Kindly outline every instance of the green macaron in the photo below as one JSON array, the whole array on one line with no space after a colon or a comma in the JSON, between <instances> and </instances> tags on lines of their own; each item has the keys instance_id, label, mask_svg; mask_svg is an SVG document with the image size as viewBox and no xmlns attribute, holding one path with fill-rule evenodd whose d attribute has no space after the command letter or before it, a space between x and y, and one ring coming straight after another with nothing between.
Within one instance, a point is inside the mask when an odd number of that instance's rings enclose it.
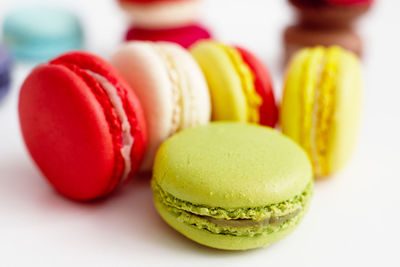
<instances>
[{"instance_id":1,"label":"green macaron","mask_svg":"<svg viewBox=\"0 0 400 267\"><path fill-rule=\"evenodd\" d=\"M158 151L154 164L152 184L156 209L168 224L187 237L203 245L226 250L243 250L265 246L284 237L298 225L308 208L312 194L313 180L312 168L305 152L296 144L276 131L267 127L231 122L220 122L183 131L165 141Z\"/></svg>"}]
</instances>

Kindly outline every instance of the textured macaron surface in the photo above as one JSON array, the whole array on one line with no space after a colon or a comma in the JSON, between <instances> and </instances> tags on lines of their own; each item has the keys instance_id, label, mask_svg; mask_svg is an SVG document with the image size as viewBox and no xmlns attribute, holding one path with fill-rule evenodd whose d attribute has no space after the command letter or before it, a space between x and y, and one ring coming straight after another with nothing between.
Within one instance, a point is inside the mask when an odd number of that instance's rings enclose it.
<instances>
[{"instance_id":1,"label":"textured macaron surface","mask_svg":"<svg viewBox=\"0 0 400 267\"><path fill-rule=\"evenodd\" d=\"M282 131L301 145L307 152L314 166L314 171L317 176L327 175L341 168L348 160L354 147L358 130L361 107L361 70L358 58L352 53L337 47L324 48L317 47L304 49L297 53L290 64L287 73L281 108L281 123Z\"/></svg>"},{"instance_id":2,"label":"textured macaron surface","mask_svg":"<svg viewBox=\"0 0 400 267\"><path fill-rule=\"evenodd\" d=\"M124 171L128 171L127 178L136 170L143 156L146 142L146 136L144 120L140 105L117 72L105 61L93 55L82 52L73 52L61 56L47 64L40 65L27 77L21 89L19 104L19 114L22 133L29 152L39 168L52 185L61 193L73 199L86 200L104 196L114 189L124 176ZM121 107L128 118L130 129L129 133L134 141L129 155L123 155L124 139L122 133L126 127L119 117L113 102L103 86L107 84L115 90L115 98L120 99ZM106 81L103 85L95 77L100 77Z\"/></svg>"},{"instance_id":3,"label":"textured macaron surface","mask_svg":"<svg viewBox=\"0 0 400 267\"><path fill-rule=\"evenodd\" d=\"M237 237L247 237L267 236L297 224L307 208L312 192L312 169L306 154L292 141L270 128L231 122L220 122L183 131L167 140L158 151L154 167L152 184L156 205L164 219L180 232L181 225L192 225L195 229L211 235L227 235ZM230 249L245 249L250 247L229 248L205 243L207 245ZM171 223L167 217L174 218ZM190 234L184 234L191 238Z\"/></svg>"}]
</instances>

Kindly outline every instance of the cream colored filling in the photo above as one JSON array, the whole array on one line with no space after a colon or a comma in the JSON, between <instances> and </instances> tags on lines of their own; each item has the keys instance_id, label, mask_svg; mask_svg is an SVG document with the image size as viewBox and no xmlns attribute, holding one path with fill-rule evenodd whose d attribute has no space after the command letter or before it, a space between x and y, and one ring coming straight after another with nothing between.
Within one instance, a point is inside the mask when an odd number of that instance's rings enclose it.
<instances>
[{"instance_id":1,"label":"cream colored filling","mask_svg":"<svg viewBox=\"0 0 400 267\"><path fill-rule=\"evenodd\" d=\"M104 77L99 74L89 70L85 70L87 74L93 77L101 86L107 94L121 124L122 146L120 150L122 156L124 160L124 170L122 175L121 182L125 181L127 179L132 167L131 166L131 159L130 155L134 143L134 139L131 133L131 126L129 122L128 117L123 107L123 104L121 99L117 92L117 89Z\"/></svg>"},{"instance_id":2,"label":"cream colored filling","mask_svg":"<svg viewBox=\"0 0 400 267\"><path fill-rule=\"evenodd\" d=\"M182 106L182 94L180 86L180 79L179 74L175 65L174 64L172 59L158 46L154 45L153 47L160 57L165 65L167 72L168 77L171 83L172 97L173 105L172 118L172 122L169 136L175 134L180 128L182 120L183 115Z\"/></svg>"},{"instance_id":3,"label":"cream colored filling","mask_svg":"<svg viewBox=\"0 0 400 267\"><path fill-rule=\"evenodd\" d=\"M299 214L301 210L301 208L299 208L299 209L287 215L283 216L278 216L272 217L257 221L256 220L246 219L238 219L230 220L222 219L218 219L206 216L200 216L205 218L210 222L222 227L232 227L236 228L241 227L261 227L269 225L277 225L282 223L288 220L293 218Z\"/></svg>"}]
</instances>

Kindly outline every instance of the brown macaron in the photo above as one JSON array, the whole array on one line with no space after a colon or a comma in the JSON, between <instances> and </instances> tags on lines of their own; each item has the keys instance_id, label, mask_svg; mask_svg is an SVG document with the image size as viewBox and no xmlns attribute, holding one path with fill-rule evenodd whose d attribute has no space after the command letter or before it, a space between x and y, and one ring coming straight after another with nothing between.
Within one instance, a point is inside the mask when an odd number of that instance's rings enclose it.
<instances>
[{"instance_id":1,"label":"brown macaron","mask_svg":"<svg viewBox=\"0 0 400 267\"><path fill-rule=\"evenodd\" d=\"M283 38L285 53L285 62L287 62L294 53L300 49L306 47L311 47L319 45L327 47L334 45L340 46L348 50L352 51L356 54L361 57L363 49L363 44L361 38L351 29L346 28L340 29L326 29L328 30L310 28L299 25L294 25L286 28L283 34Z\"/></svg>"},{"instance_id":2,"label":"brown macaron","mask_svg":"<svg viewBox=\"0 0 400 267\"><path fill-rule=\"evenodd\" d=\"M367 12L368 12L372 5L372 1L368 1L362 2L356 4L348 5L341 5L328 3L327 1L317 0L289 0L290 4L296 9L298 15L299 23L306 26L311 27L320 27L325 28L329 27L336 28L346 28L354 22L358 18Z\"/></svg>"}]
</instances>

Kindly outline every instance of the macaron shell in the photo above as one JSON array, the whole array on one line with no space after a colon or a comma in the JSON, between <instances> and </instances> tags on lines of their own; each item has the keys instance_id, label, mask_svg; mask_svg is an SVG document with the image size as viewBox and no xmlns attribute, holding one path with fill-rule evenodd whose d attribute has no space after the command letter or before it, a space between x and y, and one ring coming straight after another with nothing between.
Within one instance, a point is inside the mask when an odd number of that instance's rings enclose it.
<instances>
[{"instance_id":1,"label":"macaron shell","mask_svg":"<svg viewBox=\"0 0 400 267\"><path fill-rule=\"evenodd\" d=\"M254 207L266 206L270 204L282 202L302 193L312 179L312 172L309 160L305 152L290 139L267 127L238 123L218 122L205 126L185 130L175 135L162 144L158 151L153 170L153 177L162 190L183 201L212 207L231 208Z\"/></svg>"},{"instance_id":2,"label":"macaron shell","mask_svg":"<svg viewBox=\"0 0 400 267\"><path fill-rule=\"evenodd\" d=\"M197 24L193 24L180 27L165 28L159 29L149 29L137 27L137 25L132 26L127 32L125 38L128 41L160 41L177 43L185 48L189 47L196 42L200 40L206 39L210 39L212 35L209 30L205 27L201 25Z\"/></svg>"},{"instance_id":3,"label":"macaron shell","mask_svg":"<svg viewBox=\"0 0 400 267\"><path fill-rule=\"evenodd\" d=\"M298 143L300 143L300 124L302 113L302 103L299 99L300 94L301 96L302 77L304 65L303 62L305 62L309 55L307 50L301 50L294 56L290 62L286 71L286 75L285 82L280 110L280 126L283 133L284 133Z\"/></svg>"},{"instance_id":4,"label":"macaron shell","mask_svg":"<svg viewBox=\"0 0 400 267\"><path fill-rule=\"evenodd\" d=\"M123 167L117 166L115 150L109 125L102 107L91 90L80 76L62 66L44 65L37 68L29 75L21 89L19 107L20 124L23 136L28 149L37 165L53 186L64 195L74 199L83 200L91 199L103 195L110 190L110 177L114 176L115 169ZM47 91L42 88L49 88Z\"/></svg>"},{"instance_id":5,"label":"macaron shell","mask_svg":"<svg viewBox=\"0 0 400 267\"><path fill-rule=\"evenodd\" d=\"M200 66L205 76L209 86L212 105L212 120L220 120L247 121L248 113L247 100L242 88L241 78L239 77L231 60L227 54L217 43L205 41L200 41L190 48L190 51Z\"/></svg>"},{"instance_id":6,"label":"macaron shell","mask_svg":"<svg viewBox=\"0 0 400 267\"><path fill-rule=\"evenodd\" d=\"M136 26L146 29L161 29L179 27L188 25L194 22L198 15L200 1L196 0L187 0L183 1L147 1L146 3L133 1L120 1L120 4L123 9Z\"/></svg>"},{"instance_id":7,"label":"macaron shell","mask_svg":"<svg viewBox=\"0 0 400 267\"><path fill-rule=\"evenodd\" d=\"M361 67L359 61L355 55L349 52L343 52L338 68L339 72L338 75L337 88L334 101L335 106L334 107L335 112L331 127L331 142L329 146L330 153L328 157L331 172L334 172L340 169L347 163L353 152L359 129L362 106L362 80Z\"/></svg>"},{"instance_id":8,"label":"macaron shell","mask_svg":"<svg viewBox=\"0 0 400 267\"><path fill-rule=\"evenodd\" d=\"M173 59L177 69L177 71L181 72L180 76L182 85L182 90L183 118L180 129L184 129L193 126L204 125L210 121L211 113L211 108L210 97L208 87L202 72L196 62L187 51L176 45L161 42L157 44L169 55L169 58Z\"/></svg>"},{"instance_id":9,"label":"macaron shell","mask_svg":"<svg viewBox=\"0 0 400 267\"><path fill-rule=\"evenodd\" d=\"M358 34L352 29L345 28L343 29L324 29L305 27L301 25L297 25L293 26L290 26L286 28L283 35L283 39L285 47L285 63L299 50L306 47L313 47L319 45L327 47L335 45L342 47L355 53L361 57L363 52L363 44L362 40Z\"/></svg>"},{"instance_id":10,"label":"macaron shell","mask_svg":"<svg viewBox=\"0 0 400 267\"><path fill-rule=\"evenodd\" d=\"M133 42L123 45L112 57L111 62L127 81L138 97L142 105L147 124L148 134L148 143L146 153L142 164L140 170L150 170L157 149L163 141L169 137L172 126L174 104L172 90L172 85L170 80L164 63L161 58L155 51L150 43L138 42Z\"/></svg>"},{"instance_id":11,"label":"macaron shell","mask_svg":"<svg viewBox=\"0 0 400 267\"><path fill-rule=\"evenodd\" d=\"M247 50L240 47L235 47L240 53L245 63L249 66L252 71L254 75L254 79L255 87L256 91L262 99L262 103L259 109L260 116L259 117L259 124L271 127L275 127L275 125L278 119L278 110L275 101L273 90L271 77L268 71L265 66L257 57Z\"/></svg>"},{"instance_id":12,"label":"macaron shell","mask_svg":"<svg viewBox=\"0 0 400 267\"><path fill-rule=\"evenodd\" d=\"M372 5L372 1L365 1L362 3L348 5L338 4L332 4L327 1L315 1L293 0L288 0L296 10L300 23L308 27L321 28L327 29L328 28L349 28L356 20L369 11Z\"/></svg>"},{"instance_id":13,"label":"macaron shell","mask_svg":"<svg viewBox=\"0 0 400 267\"><path fill-rule=\"evenodd\" d=\"M58 8L42 6L29 6L14 10L6 14L3 25L3 38L4 42L18 59L27 60L34 60L45 61L59 54L67 51L81 48L83 44L83 32L79 18L73 13L68 10Z\"/></svg>"},{"instance_id":14,"label":"macaron shell","mask_svg":"<svg viewBox=\"0 0 400 267\"><path fill-rule=\"evenodd\" d=\"M298 216L296 222L283 230L267 235L262 235L255 237L240 237L228 235L210 233L204 230L201 230L179 221L159 202L155 200L155 206L160 215L170 226L188 238L203 245L219 249L230 250L246 250L255 248L264 247L283 238L292 232L303 218L309 207L309 202L307 205Z\"/></svg>"}]
</instances>

